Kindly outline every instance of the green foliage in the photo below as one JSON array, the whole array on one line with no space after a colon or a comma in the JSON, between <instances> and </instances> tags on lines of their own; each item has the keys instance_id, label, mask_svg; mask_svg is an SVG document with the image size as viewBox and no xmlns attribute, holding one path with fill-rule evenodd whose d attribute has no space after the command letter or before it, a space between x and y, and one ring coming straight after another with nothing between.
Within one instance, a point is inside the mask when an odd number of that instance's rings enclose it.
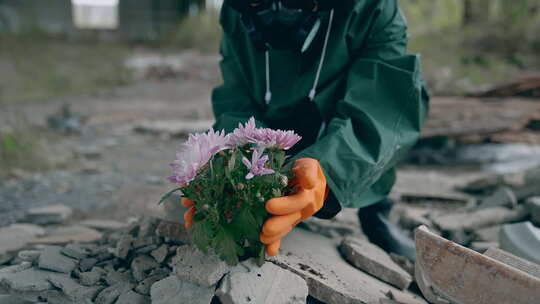
<instances>
[{"instance_id":1,"label":"green foliage","mask_svg":"<svg viewBox=\"0 0 540 304\"><path fill-rule=\"evenodd\" d=\"M268 168L274 169L276 173L246 180L248 169L242 163L243 156L251 160L252 151L250 147L245 148L224 151L214 157L207 166L200 171L197 179L182 190L184 196L196 202L197 211L194 217L194 225L192 229L194 243L204 252L212 251L218 254L222 259L231 265L237 264L241 259L254 257L260 262L264 261L264 245L260 242L259 237L264 222L269 216L265 208L265 204L268 200L291 191L285 182L291 178L291 165L285 165L286 158L283 150L266 150L270 158Z\"/></svg>"}]
</instances>

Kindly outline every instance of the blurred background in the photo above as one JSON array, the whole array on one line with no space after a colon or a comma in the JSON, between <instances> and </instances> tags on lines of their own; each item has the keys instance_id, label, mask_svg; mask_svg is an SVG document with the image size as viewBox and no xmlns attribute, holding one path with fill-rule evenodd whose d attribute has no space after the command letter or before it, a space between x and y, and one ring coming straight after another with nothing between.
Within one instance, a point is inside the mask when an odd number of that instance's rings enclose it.
<instances>
[{"instance_id":1,"label":"blurred background","mask_svg":"<svg viewBox=\"0 0 540 304\"><path fill-rule=\"evenodd\" d=\"M126 220L130 216L159 212L157 202L162 193L171 188L164 180L169 173L168 165L179 142L190 132L204 130L213 123L210 102L211 89L220 83L218 47L221 31L218 22L220 0L0 0L0 227L22 220L29 208L60 204L75 210L75 218L94 217ZM397 216L408 210L429 219L428 214L469 208L472 201L493 194L494 188L475 188L469 192L456 190L487 176L524 172L540 166L540 3L536 0L402 0L401 4L410 25L410 52L422 54L426 80L433 96L429 121L422 138L409 157L400 165L399 178L394 195L404 206Z\"/></svg>"}]
</instances>

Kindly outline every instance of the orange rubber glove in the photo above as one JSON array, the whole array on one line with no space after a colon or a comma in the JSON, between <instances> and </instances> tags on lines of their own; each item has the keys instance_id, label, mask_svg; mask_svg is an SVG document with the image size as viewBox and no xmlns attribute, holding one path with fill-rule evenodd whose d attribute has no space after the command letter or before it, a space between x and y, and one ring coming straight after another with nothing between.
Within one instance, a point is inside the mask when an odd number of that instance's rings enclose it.
<instances>
[{"instance_id":1,"label":"orange rubber glove","mask_svg":"<svg viewBox=\"0 0 540 304\"><path fill-rule=\"evenodd\" d=\"M274 215L265 222L260 237L261 242L266 245L266 253L270 256L274 256L278 254L282 238L288 234L297 224L310 217L322 208L328 193L326 178L318 161L310 158L303 158L296 161L293 170L295 177L290 183L296 187L297 191L294 195L271 199L266 204L266 209L270 214Z\"/></svg>"},{"instance_id":2,"label":"orange rubber glove","mask_svg":"<svg viewBox=\"0 0 540 304\"><path fill-rule=\"evenodd\" d=\"M184 207L189 208L184 214L184 225L186 229L188 229L192 228L193 224L193 217L196 212L195 202L184 197L181 199L181 203Z\"/></svg>"}]
</instances>

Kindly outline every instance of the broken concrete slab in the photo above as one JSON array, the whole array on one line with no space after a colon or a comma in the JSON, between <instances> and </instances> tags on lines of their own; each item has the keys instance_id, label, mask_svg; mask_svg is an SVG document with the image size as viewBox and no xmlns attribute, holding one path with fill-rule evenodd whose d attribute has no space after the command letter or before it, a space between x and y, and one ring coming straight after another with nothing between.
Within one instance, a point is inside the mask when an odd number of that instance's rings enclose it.
<instances>
[{"instance_id":1,"label":"broken concrete slab","mask_svg":"<svg viewBox=\"0 0 540 304\"><path fill-rule=\"evenodd\" d=\"M56 246L45 246L38 260L38 264L39 268L47 270L51 270L57 272L65 273L69 274L75 269L77 265L77 261L62 254L62 247Z\"/></svg>"},{"instance_id":2,"label":"broken concrete slab","mask_svg":"<svg viewBox=\"0 0 540 304\"><path fill-rule=\"evenodd\" d=\"M477 229L501 224L520 221L526 219L528 215L528 211L524 206L519 206L513 209L510 209L502 207L494 207L477 210L465 213L453 213L435 217L433 220L437 227L444 231L463 231L470 232Z\"/></svg>"},{"instance_id":3,"label":"broken concrete slab","mask_svg":"<svg viewBox=\"0 0 540 304\"><path fill-rule=\"evenodd\" d=\"M534 224L539 227L540 227L540 196L538 197L534 197L527 199L526 203L531 215L531 219L533 223Z\"/></svg>"},{"instance_id":4,"label":"broken concrete slab","mask_svg":"<svg viewBox=\"0 0 540 304\"><path fill-rule=\"evenodd\" d=\"M44 235L47 232L41 227L36 225L26 224L14 224L6 227L0 228L0 265L5 263L12 259L16 254L16 252L24 248L28 244L36 237Z\"/></svg>"},{"instance_id":5,"label":"broken concrete slab","mask_svg":"<svg viewBox=\"0 0 540 304\"><path fill-rule=\"evenodd\" d=\"M85 220L79 223L80 225L91 228L101 231L115 231L126 228L127 228L129 224L121 222L112 220L92 219L88 219L90 220Z\"/></svg>"},{"instance_id":6,"label":"broken concrete slab","mask_svg":"<svg viewBox=\"0 0 540 304\"><path fill-rule=\"evenodd\" d=\"M153 284L151 288L151 296L152 304L176 304L180 303L201 304L210 304L214 295L214 286L205 287L187 282L179 279L174 275L166 278Z\"/></svg>"},{"instance_id":7,"label":"broken concrete slab","mask_svg":"<svg viewBox=\"0 0 540 304\"><path fill-rule=\"evenodd\" d=\"M306 303L306 299L308 295L308 287L304 279L297 275L289 271L270 263L266 263L261 267L257 266L251 259L238 265L232 269L230 273L226 275L216 293L220 300L224 304L265 303L286 304L296 304Z\"/></svg>"},{"instance_id":8,"label":"broken concrete slab","mask_svg":"<svg viewBox=\"0 0 540 304\"><path fill-rule=\"evenodd\" d=\"M295 229L282 240L282 249L280 255L270 258L270 261L303 277L308 284L310 296L329 304L351 304L378 303L380 298L388 298L387 294L390 290L394 294L408 298L412 301L417 300L420 304L425 302L409 293L395 288L355 268L343 259L334 241L323 236L307 231L299 229Z\"/></svg>"},{"instance_id":9,"label":"broken concrete slab","mask_svg":"<svg viewBox=\"0 0 540 304\"><path fill-rule=\"evenodd\" d=\"M48 232L46 237L37 238L32 241L32 243L37 244L59 245L71 243L90 243L98 241L102 238L102 234L96 230L89 228L81 226L63 226L52 230Z\"/></svg>"},{"instance_id":10,"label":"broken concrete slab","mask_svg":"<svg viewBox=\"0 0 540 304\"><path fill-rule=\"evenodd\" d=\"M521 223L504 225L500 232L500 248L517 256L535 263L540 264L540 228L536 227L530 222L523 222Z\"/></svg>"},{"instance_id":11,"label":"broken concrete slab","mask_svg":"<svg viewBox=\"0 0 540 304\"><path fill-rule=\"evenodd\" d=\"M174 272L179 279L206 287L215 285L229 270L229 266L216 255L212 254L206 255L194 246L187 245L181 246L177 249L177 254L171 263L174 269Z\"/></svg>"},{"instance_id":12,"label":"broken concrete slab","mask_svg":"<svg viewBox=\"0 0 540 304\"><path fill-rule=\"evenodd\" d=\"M348 237L340 244L340 249L346 259L353 265L363 271L402 290L406 290L412 281L412 277L404 270L392 260L390 256L385 251L369 242L364 240Z\"/></svg>"},{"instance_id":13,"label":"broken concrete slab","mask_svg":"<svg viewBox=\"0 0 540 304\"><path fill-rule=\"evenodd\" d=\"M485 254L485 256L489 257L520 270L525 272L539 279L540 279L540 265L536 264L520 258L510 253L500 249L496 248L489 248Z\"/></svg>"},{"instance_id":14,"label":"broken concrete slab","mask_svg":"<svg viewBox=\"0 0 540 304\"><path fill-rule=\"evenodd\" d=\"M510 266L485 256L431 233L426 227L420 227L415 232L417 253L416 278L419 286L424 295L430 302L438 304L450 302L462 304L492 304L495 298L498 303L529 304L536 302L540 294L540 280Z\"/></svg>"},{"instance_id":15,"label":"broken concrete slab","mask_svg":"<svg viewBox=\"0 0 540 304\"><path fill-rule=\"evenodd\" d=\"M41 225L60 224L67 220L73 213L72 208L61 204L42 207L34 208L29 209L24 219L25 222Z\"/></svg>"},{"instance_id":16,"label":"broken concrete slab","mask_svg":"<svg viewBox=\"0 0 540 304\"><path fill-rule=\"evenodd\" d=\"M129 291L120 295L116 302L116 304L150 304L150 297L141 295L133 291Z\"/></svg>"}]
</instances>

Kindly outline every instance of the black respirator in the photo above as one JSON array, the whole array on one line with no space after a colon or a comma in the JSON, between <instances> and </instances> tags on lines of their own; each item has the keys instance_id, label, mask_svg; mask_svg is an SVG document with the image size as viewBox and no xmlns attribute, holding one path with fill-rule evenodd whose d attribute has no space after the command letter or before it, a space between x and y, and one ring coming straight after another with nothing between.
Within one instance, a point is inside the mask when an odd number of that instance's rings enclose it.
<instances>
[{"instance_id":1,"label":"black respirator","mask_svg":"<svg viewBox=\"0 0 540 304\"><path fill-rule=\"evenodd\" d=\"M331 0L225 0L225 4L230 6L241 14L243 23L248 34L255 45L258 49L263 50L270 48L281 50L290 50L300 52L305 52L311 45L319 33L321 25L321 12L332 9Z\"/></svg>"}]
</instances>

